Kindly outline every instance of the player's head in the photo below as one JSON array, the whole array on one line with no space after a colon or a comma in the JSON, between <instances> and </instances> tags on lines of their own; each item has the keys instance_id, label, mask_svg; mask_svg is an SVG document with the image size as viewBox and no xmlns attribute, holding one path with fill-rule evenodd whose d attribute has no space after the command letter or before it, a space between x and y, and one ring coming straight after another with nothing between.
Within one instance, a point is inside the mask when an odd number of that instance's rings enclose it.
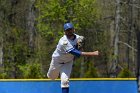
<instances>
[{"instance_id":1,"label":"player's head","mask_svg":"<svg viewBox=\"0 0 140 93\"><path fill-rule=\"evenodd\" d=\"M70 37L74 35L74 30L75 32L74 27L72 23L65 23L64 26L64 31L66 36L69 37Z\"/></svg>"},{"instance_id":2,"label":"player's head","mask_svg":"<svg viewBox=\"0 0 140 93\"><path fill-rule=\"evenodd\" d=\"M74 29L74 27L72 23L65 23L64 26L64 31L66 31L70 29Z\"/></svg>"}]
</instances>

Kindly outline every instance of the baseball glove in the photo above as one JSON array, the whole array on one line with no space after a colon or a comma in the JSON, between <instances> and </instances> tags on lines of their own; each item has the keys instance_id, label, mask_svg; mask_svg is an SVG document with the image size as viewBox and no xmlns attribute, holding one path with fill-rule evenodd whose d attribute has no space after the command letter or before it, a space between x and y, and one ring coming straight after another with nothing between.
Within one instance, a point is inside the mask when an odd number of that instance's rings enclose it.
<instances>
[{"instance_id":1,"label":"baseball glove","mask_svg":"<svg viewBox=\"0 0 140 93\"><path fill-rule=\"evenodd\" d=\"M77 45L76 46L78 50L80 50L84 48L85 40L84 36L80 36L77 40Z\"/></svg>"}]
</instances>

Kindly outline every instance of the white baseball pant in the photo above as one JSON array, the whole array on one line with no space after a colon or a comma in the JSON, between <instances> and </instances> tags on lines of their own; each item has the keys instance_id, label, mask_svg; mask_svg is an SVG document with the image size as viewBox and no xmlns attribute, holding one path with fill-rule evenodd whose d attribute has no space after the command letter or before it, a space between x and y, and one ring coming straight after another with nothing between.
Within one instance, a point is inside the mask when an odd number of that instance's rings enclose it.
<instances>
[{"instance_id":1,"label":"white baseball pant","mask_svg":"<svg viewBox=\"0 0 140 93\"><path fill-rule=\"evenodd\" d=\"M61 82L61 86L62 88L69 87L69 80L72 68L73 62L74 61L66 62L67 63L59 62L57 59L53 58L52 59L50 66L50 67L47 74L48 78L49 78L53 80L57 78L58 78L58 77L60 73Z\"/></svg>"}]
</instances>

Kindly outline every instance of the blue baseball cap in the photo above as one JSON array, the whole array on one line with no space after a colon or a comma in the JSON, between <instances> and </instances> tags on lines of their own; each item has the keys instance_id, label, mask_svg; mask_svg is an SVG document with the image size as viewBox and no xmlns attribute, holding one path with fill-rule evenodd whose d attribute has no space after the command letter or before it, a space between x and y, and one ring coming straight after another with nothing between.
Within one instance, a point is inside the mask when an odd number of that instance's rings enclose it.
<instances>
[{"instance_id":1,"label":"blue baseball cap","mask_svg":"<svg viewBox=\"0 0 140 93\"><path fill-rule=\"evenodd\" d=\"M71 28L75 28L74 27L72 23L65 23L64 26L64 31L65 31Z\"/></svg>"}]
</instances>

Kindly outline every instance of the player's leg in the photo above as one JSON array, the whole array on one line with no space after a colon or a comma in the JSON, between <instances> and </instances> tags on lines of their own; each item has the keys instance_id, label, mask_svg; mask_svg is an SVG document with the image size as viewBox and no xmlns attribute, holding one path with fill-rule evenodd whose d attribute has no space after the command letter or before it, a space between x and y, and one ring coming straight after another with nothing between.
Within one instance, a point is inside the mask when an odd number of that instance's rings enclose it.
<instances>
[{"instance_id":1,"label":"player's leg","mask_svg":"<svg viewBox=\"0 0 140 93\"><path fill-rule=\"evenodd\" d=\"M72 66L73 62L71 62L63 64L63 67L62 65L60 73L61 79L61 83L62 93L69 93L69 80L72 68Z\"/></svg>"},{"instance_id":2,"label":"player's leg","mask_svg":"<svg viewBox=\"0 0 140 93\"><path fill-rule=\"evenodd\" d=\"M47 75L47 77L53 80L57 78L58 78L60 70L60 66L62 65L58 64L59 63L55 61L57 60L52 59L49 69Z\"/></svg>"}]
</instances>

